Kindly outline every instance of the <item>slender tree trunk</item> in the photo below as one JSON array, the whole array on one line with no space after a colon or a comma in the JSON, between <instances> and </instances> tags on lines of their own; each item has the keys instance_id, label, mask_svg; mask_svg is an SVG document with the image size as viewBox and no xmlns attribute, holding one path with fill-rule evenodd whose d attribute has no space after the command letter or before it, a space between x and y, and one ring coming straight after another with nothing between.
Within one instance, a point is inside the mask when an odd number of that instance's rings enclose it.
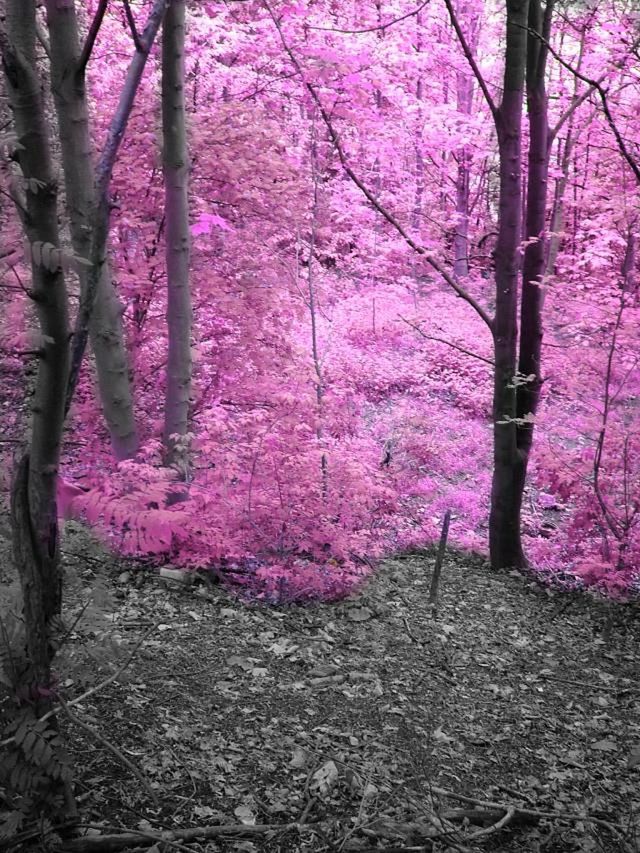
<instances>
[{"instance_id":1,"label":"slender tree trunk","mask_svg":"<svg viewBox=\"0 0 640 853\"><path fill-rule=\"evenodd\" d=\"M625 253L622 266L623 290L629 293L635 293L637 284L636 276L637 238L634 229L637 223L633 222L628 225Z\"/></svg>"},{"instance_id":2,"label":"slender tree trunk","mask_svg":"<svg viewBox=\"0 0 640 853\"><path fill-rule=\"evenodd\" d=\"M466 277L469 272L469 257L468 240L470 193L471 149L465 144L457 152L456 201L456 223L453 246L454 259L453 264L454 274L458 277ZM475 3L462 2L459 9L458 18L467 35L467 40L471 53L476 54L479 36L481 8ZM457 74L457 111L468 117L472 112L474 85L473 75L468 71L459 70Z\"/></svg>"},{"instance_id":3,"label":"slender tree trunk","mask_svg":"<svg viewBox=\"0 0 640 853\"><path fill-rule=\"evenodd\" d=\"M61 611L61 586L57 533L56 488L64 418L64 394L68 371L69 335L65 279L61 269L52 270L37 260L32 258L32 297L35 303L41 335L37 380L32 410L30 450L18 468L14 494L20 517L14 513L16 556L23 583L28 629L29 652L41 686L48 687L50 678L46 622ZM58 246L57 205L57 186L51 158L44 106L35 67L35 0L11 0L7 3L8 37L2 36L3 62L16 133L22 148L16 153L25 180L26 210L23 220L26 236L31 245L40 241ZM31 186L30 179L35 179L39 185Z\"/></svg>"},{"instance_id":4,"label":"slender tree trunk","mask_svg":"<svg viewBox=\"0 0 640 853\"><path fill-rule=\"evenodd\" d=\"M94 186L95 178L92 157L84 69L79 67L81 52L75 6L74 2L63 4L55 0L46 0L48 26L50 37L50 56L53 94L57 113L72 243L75 254L83 258L89 258L91 243L90 224L94 201ZM90 338L95 359L101 402L111 439L114 455L118 460L133 457L137 451L138 441L122 323L122 308L112 283L108 260L106 258L98 277L94 303L89 326ZM80 266L81 291L87 290L88 276L86 268Z\"/></svg>"},{"instance_id":5,"label":"slender tree trunk","mask_svg":"<svg viewBox=\"0 0 640 853\"><path fill-rule=\"evenodd\" d=\"M121 142L124 136L135 98L149 54L165 13L166 0L154 0L143 31L138 34L136 49L129 65L116 110L111 120L103 151L96 166L95 194L91 224L91 239L86 289L82 292L78 312L75 319L69 378L66 395L66 408L68 409L76 389L89 333L90 322L100 277L107 260L107 247L111 212L109 190L113 170Z\"/></svg>"},{"instance_id":6,"label":"slender tree trunk","mask_svg":"<svg viewBox=\"0 0 640 853\"><path fill-rule=\"evenodd\" d=\"M32 298L35 303L40 333L38 370L32 408L30 446L18 466L12 490L11 511L14 558L22 586L26 641L29 668L17 692L31 706L36 717L51 710L52 694L50 626L52 619L61 613L62 579L59 554L56 497L57 481L64 421L64 406L69 364L69 330L65 281L63 271L50 257L47 262L37 248L39 242L59 247L56 177L52 161L41 86L36 71L36 0L8 0L6 7L8 30L0 29L0 49L16 135L21 147L16 153L24 179L23 229L31 248ZM67 812L74 811L67 786L50 779L52 789L67 793Z\"/></svg>"},{"instance_id":7,"label":"slender tree trunk","mask_svg":"<svg viewBox=\"0 0 640 853\"><path fill-rule=\"evenodd\" d=\"M519 246L521 238L521 205L522 193L521 166L522 110L524 89L527 42L528 0L507 0L507 25L505 67L502 103L495 114L500 158L499 224L495 255L496 309L493 329L495 366L493 411L494 423L494 461L489 528L491 564L494 568L522 566L525 562L521 541L520 518L522 495L520 476L521 465L517 441L516 416L516 372L518 317Z\"/></svg>"},{"instance_id":8,"label":"slender tree trunk","mask_svg":"<svg viewBox=\"0 0 640 853\"><path fill-rule=\"evenodd\" d=\"M564 204L574 146L573 120L568 126L560 163L560 175L556 178L549 230L549 235L545 275L552 275L563 240L562 234L565 224Z\"/></svg>"},{"instance_id":9,"label":"slender tree trunk","mask_svg":"<svg viewBox=\"0 0 640 853\"><path fill-rule=\"evenodd\" d=\"M179 439L187 434L192 373L191 344L192 312L189 273L190 241L188 211L188 182L189 168L185 108L184 49L185 37L185 0L171 0L163 23L162 72L163 160L164 168L166 223L166 254L168 289L167 313L168 335L168 359L165 404L164 441L166 464L179 465L185 475L187 466L186 449Z\"/></svg>"},{"instance_id":10,"label":"slender tree trunk","mask_svg":"<svg viewBox=\"0 0 640 853\"><path fill-rule=\"evenodd\" d=\"M554 0L547 0L543 14L540 0L530 0L529 13L529 31L526 78L529 136L525 236L527 243L523 260L521 322L518 369L519 381L517 388L517 444L519 453L518 476L520 491L524 491L529 457L533 442L534 420L538 410L542 382L541 371L541 354L543 334L542 307L544 298L543 283L546 255L546 239L545 234L550 152L548 114L548 101L545 84L547 50L546 45L549 41ZM537 39L534 33L539 33L545 41Z\"/></svg>"},{"instance_id":11,"label":"slender tree trunk","mask_svg":"<svg viewBox=\"0 0 640 853\"><path fill-rule=\"evenodd\" d=\"M415 190L412 217L412 227L420 236L422 225L422 211L424 191L424 181L425 167L422 153L423 113L423 101L424 97L422 76L419 75L416 82L416 95L417 107L416 122L414 134L415 154ZM416 17L415 51L421 53L423 47L422 16L419 11Z\"/></svg>"}]
</instances>

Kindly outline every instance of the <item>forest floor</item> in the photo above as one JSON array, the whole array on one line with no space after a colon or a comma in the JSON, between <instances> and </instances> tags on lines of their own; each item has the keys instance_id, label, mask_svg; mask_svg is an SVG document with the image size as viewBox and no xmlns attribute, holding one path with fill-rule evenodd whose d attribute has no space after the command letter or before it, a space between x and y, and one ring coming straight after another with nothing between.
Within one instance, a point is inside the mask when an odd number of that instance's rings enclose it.
<instances>
[{"instance_id":1,"label":"forest floor","mask_svg":"<svg viewBox=\"0 0 640 853\"><path fill-rule=\"evenodd\" d=\"M82 820L109 833L134 830L148 847L143 835L209 826L211 838L194 842L175 834L172 849L200 851L486 851L555 853L640 850L640 623L638 607L601 602L585 595L547 590L520 573L494 574L476 556L447 554L437 613L427 604L433 558L430 552L387 560L357 594L338 603L280 607L244 603L222 586L165 582L155 569L116 559L98 548L78 526L70 525L64 544L70 596L76 605L92 583L100 592L77 625L59 664L68 702L86 690L82 669L92 668L95 683L113 671L105 663L117 646L136 653L118 678L69 709L73 715L62 719L74 762ZM96 626L108 621L109 633Z\"/></svg>"}]
</instances>

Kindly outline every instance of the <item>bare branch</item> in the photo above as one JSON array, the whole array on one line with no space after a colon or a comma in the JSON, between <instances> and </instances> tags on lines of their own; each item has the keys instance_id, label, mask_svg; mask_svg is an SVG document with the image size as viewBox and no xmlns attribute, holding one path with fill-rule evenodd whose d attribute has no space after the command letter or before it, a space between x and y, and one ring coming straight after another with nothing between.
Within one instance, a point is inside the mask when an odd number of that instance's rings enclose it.
<instances>
[{"instance_id":1,"label":"bare branch","mask_svg":"<svg viewBox=\"0 0 640 853\"><path fill-rule=\"evenodd\" d=\"M131 10L129 0L123 0L126 16L135 46L137 52L144 53L146 51L140 39L134 17Z\"/></svg>"},{"instance_id":2,"label":"bare branch","mask_svg":"<svg viewBox=\"0 0 640 853\"><path fill-rule=\"evenodd\" d=\"M559 118L553 128L549 130L548 141L549 146L552 144L562 127L571 117L575 112L589 97L596 90L595 87L590 85L581 95L573 98L571 104ZM602 75L597 82L601 83L606 79L606 75Z\"/></svg>"},{"instance_id":3,"label":"bare branch","mask_svg":"<svg viewBox=\"0 0 640 853\"><path fill-rule=\"evenodd\" d=\"M477 64L464 34L461 28L454 9L451 0L444 0L446 6L455 32L466 59L476 79L485 99L495 121L498 115L498 108L497 108L482 74Z\"/></svg>"},{"instance_id":4,"label":"bare branch","mask_svg":"<svg viewBox=\"0 0 640 853\"><path fill-rule=\"evenodd\" d=\"M493 367L495 363L490 359L466 349L463 347L446 339L426 334L419 325L413 323L401 315L398 315L400 320L401 320L418 333L423 338L444 344L465 354L488 364Z\"/></svg>"},{"instance_id":5,"label":"bare branch","mask_svg":"<svg viewBox=\"0 0 640 853\"><path fill-rule=\"evenodd\" d=\"M372 192L354 171L350 165L339 136L314 86L305 79L303 69L284 36L280 23L267 0L262 1L275 25L284 49L317 107L335 148L344 171L372 205L401 236L410 248L436 270L453 290L474 309L488 327L493 333L493 323L488 313L472 295L466 291L450 273L446 271L439 261L427 252L426 248L416 242L392 213L378 201Z\"/></svg>"},{"instance_id":6,"label":"bare branch","mask_svg":"<svg viewBox=\"0 0 640 853\"><path fill-rule=\"evenodd\" d=\"M81 54L76 71L76 74L80 75L84 74L105 14L106 12L109 0L100 0L93 19L84 45Z\"/></svg>"},{"instance_id":7,"label":"bare branch","mask_svg":"<svg viewBox=\"0 0 640 853\"><path fill-rule=\"evenodd\" d=\"M593 488L604 519L615 539L620 543L624 538L624 529L615 517L602 492L600 481L600 474L602 466L602 459L606 437L611 403L611 387L613 375L613 362L616 351L618 333L620 329L626 304L624 294L622 294L609 347L605 375L604 395L601 425L596 444L596 450L593 463Z\"/></svg>"},{"instance_id":8,"label":"bare branch","mask_svg":"<svg viewBox=\"0 0 640 853\"><path fill-rule=\"evenodd\" d=\"M125 132L139 85L145 68L148 55L165 13L167 0L155 0L140 38L141 50L137 50L131 59L117 107L110 123L103 151L96 167L95 201L91 224L92 236L89 258L91 264L87 278L87 287L82 295L74 327L70 366L64 412L68 413L78 380L88 337L89 323L99 280L106 256L111 210L109 195L110 182L117 155Z\"/></svg>"},{"instance_id":9,"label":"bare branch","mask_svg":"<svg viewBox=\"0 0 640 853\"><path fill-rule=\"evenodd\" d=\"M424 2L416 8L409 12L397 18L391 20L382 24L366 28L358 29L346 29L327 27L321 27L308 25L308 29L312 30L333 32L349 34L364 34L379 31L384 31L388 28L409 18L417 15L429 4L430 0L424 0Z\"/></svg>"},{"instance_id":10,"label":"bare branch","mask_svg":"<svg viewBox=\"0 0 640 853\"><path fill-rule=\"evenodd\" d=\"M50 46L46 31L40 19L36 18L35 26L36 28L36 34L38 41L42 47L46 55L49 60L51 59L51 53Z\"/></svg>"},{"instance_id":11,"label":"bare branch","mask_svg":"<svg viewBox=\"0 0 640 853\"><path fill-rule=\"evenodd\" d=\"M598 92L602 103L604 115L617 143L620 152L632 170L636 179L640 185L640 165L629 151L609 108L607 97L607 91L602 85L602 78L594 80L585 75L560 56L547 40L532 28L526 28L529 33L544 44L549 52L561 65L594 90ZM640 42L640 38L633 45L637 46Z\"/></svg>"},{"instance_id":12,"label":"bare branch","mask_svg":"<svg viewBox=\"0 0 640 853\"><path fill-rule=\"evenodd\" d=\"M124 670L127 668L134 658L138 650L143 643L158 626L153 625L138 641L126 659L117 670L97 685L90 688L81 695L66 703L66 708L79 704L111 683L117 680ZM39 718L38 722L43 722L53 716L57 709L53 709ZM0 748L13 743L16 738L12 736L0 742Z\"/></svg>"}]
</instances>

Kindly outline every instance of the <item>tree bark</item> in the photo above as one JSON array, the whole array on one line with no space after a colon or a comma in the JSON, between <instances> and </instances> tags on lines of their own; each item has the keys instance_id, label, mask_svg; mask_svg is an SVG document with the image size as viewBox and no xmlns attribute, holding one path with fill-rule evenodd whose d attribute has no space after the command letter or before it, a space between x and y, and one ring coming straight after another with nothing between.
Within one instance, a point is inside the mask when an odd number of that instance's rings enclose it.
<instances>
[{"instance_id":1,"label":"tree bark","mask_svg":"<svg viewBox=\"0 0 640 853\"><path fill-rule=\"evenodd\" d=\"M499 220L495 257L496 307L493 329L495 366L493 410L494 426L494 459L489 526L491 566L495 568L524 566L525 562L521 539L520 518L522 497L521 464L517 441L516 417L517 413L516 374L518 319L519 248L521 237L522 182L521 177L521 163L522 115L527 47L528 0L507 0L506 51L502 101L495 115L500 159Z\"/></svg>"},{"instance_id":2,"label":"tree bark","mask_svg":"<svg viewBox=\"0 0 640 853\"><path fill-rule=\"evenodd\" d=\"M61 613L62 579L59 550L56 499L57 481L64 421L64 405L69 363L69 333L66 286L63 271L50 257L46 260L36 246L44 243L59 249L57 206L57 187L40 84L36 71L36 0L9 0L6 4L7 32L0 27L0 50L16 136L21 146L16 155L24 180L25 207L19 208L25 235L31 250L32 299L35 303L40 334L38 369L32 407L30 446L19 463L12 488L11 515L14 559L22 587L28 669L22 674L23 683L16 686L16 694L32 707L37 717L51 710L53 691L51 669L53 654L50 638L51 620ZM68 814L73 814L74 807L68 786L60 781L50 780L51 793L59 792L66 798Z\"/></svg>"},{"instance_id":3,"label":"tree bark","mask_svg":"<svg viewBox=\"0 0 640 853\"><path fill-rule=\"evenodd\" d=\"M15 551L25 593L25 606L33 610L33 632L30 624L28 634L38 638L32 650L43 686L47 686L49 678L49 659L43 647L47 621L59 612L61 603L57 532L56 487L64 418L64 392L68 373L69 339L67 300L64 275L60 268L53 270L38 262L32 252L32 297L35 303L41 335L38 369L32 412L30 451L18 468L14 496L21 494L19 519L14 512ZM35 0L10 0L7 4L8 33L2 33L2 57L17 138L22 147L16 154L25 180L26 209L23 218L25 233L30 245L41 241L58 247L57 190L39 81L35 72ZM42 594L31 599L36 586L40 588Z\"/></svg>"},{"instance_id":4,"label":"tree bark","mask_svg":"<svg viewBox=\"0 0 640 853\"><path fill-rule=\"evenodd\" d=\"M545 236L550 148L548 113L548 101L545 84L547 51L554 5L554 0L547 0L543 14L540 0L530 0L526 83L528 112L529 140L525 236L527 243L523 259L521 323L518 370L521 382L517 388L517 443L519 454L519 477L524 491L529 457L533 442L534 421L539 405L542 382L541 371L541 354L543 334L542 309L544 296L543 277L545 272L546 240ZM535 33L539 33L545 41L536 38Z\"/></svg>"},{"instance_id":5,"label":"tree bark","mask_svg":"<svg viewBox=\"0 0 640 853\"><path fill-rule=\"evenodd\" d=\"M139 35L135 53L130 63L116 110L110 124L104 149L96 167L95 194L91 222L91 240L86 290L81 294L79 310L75 320L69 377L66 395L67 410L76 389L89 333L89 327L100 276L107 261L107 247L111 209L109 194L110 182L118 151L124 135L135 98L150 51L165 13L166 0L154 0L143 32Z\"/></svg>"},{"instance_id":6,"label":"tree bark","mask_svg":"<svg viewBox=\"0 0 640 853\"><path fill-rule=\"evenodd\" d=\"M187 434L192 374L191 343L192 310L189 274L190 246L188 193L189 160L186 127L184 54L185 32L185 0L171 0L163 22L162 76L163 159L165 192L166 234L168 357L165 402L164 432L165 464L178 466L185 475L188 462L186 449L180 439Z\"/></svg>"},{"instance_id":7,"label":"tree bark","mask_svg":"<svg viewBox=\"0 0 640 853\"><path fill-rule=\"evenodd\" d=\"M79 257L88 258L91 250L91 215L93 210L95 177L92 156L84 68L80 63L82 54L79 38L76 11L74 2L62 4L54 0L46 0L48 26L50 37L50 61L53 93L57 114L71 236L74 252ZM122 308L112 283L108 258L98 273L94 304L89 323L90 340L94 354L101 401L115 457L119 460L133 457L137 451L138 440L122 323ZM88 270L81 266L79 274L82 293L86 293L88 285Z\"/></svg>"}]
</instances>

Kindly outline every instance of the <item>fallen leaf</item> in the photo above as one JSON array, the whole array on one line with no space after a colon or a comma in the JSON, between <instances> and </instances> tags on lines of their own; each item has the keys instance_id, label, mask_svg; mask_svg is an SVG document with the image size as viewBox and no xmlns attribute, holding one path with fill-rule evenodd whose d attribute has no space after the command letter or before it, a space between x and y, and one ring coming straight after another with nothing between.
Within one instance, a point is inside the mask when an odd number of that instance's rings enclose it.
<instances>
[{"instance_id":1,"label":"fallen leaf","mask_svg":"<svg viewBox=\"0 0 640 853\"><path fill-rule=\"evenodd\" d=\"M369 620L373 614L369 608L365 607L354 607L349 609L347 613L348 617L351 621L357 622L361 622Z\"/></svg>"},{"instance_id":2,"label":"fallen leaf","mask_svg":"<svg viewBox=\"0 0 640 853\"><path fill-rule=\"evenodd\" d=\"M432 734L433 739L438 743L444 743L448 744L454 741L454 738L449 736L445 733L443 731L440 725Z\"/></svg>"},{"instance_id":3,"label":"fallen leaf","mask_svg":"<svg viewBox=\"0 0 640 853\"><path fill-rule=\"evenodd\" d=\"M591 749L595 750L608 752L612 752L616 751L617 747L616 743L613 741L604 739L592 744L591 745Z\"/></svg>"},{"instance_id":4,"label":"fallen leaf","mask_svg":"<svg viewBox=\"0 0 640 853\"><path fill-rule=\"evenodd\" d=\"M289 762L289 766L296 768L302 768L306 765L308 758L308 754L306 750L301 747L295 747L291 761Z\"/></svg>"},{"instance_id":5,"label":"fallen leaf","mask_svg":"<svg viewBox=\"0 0 640 853\"><path fill-rule=\"evenodd\" d=\"M245 806L238 806L234 811L235 816L239 819L242 824L250 826L255 825L256 819L252 811L249 807Z\"/></svg>"},{"instance_id":6,"label":"fallen leaf","mask_svg":"<svg viewBox=\"0 0 640 853\"><path fill-rule=\"evenodd\" d=\"M338 780L338 770L334 762L330 760L323 765L320 769L313 774L313 778L312 787L316 789L321 796L328 795Z\"/></svg>"},{"instance_id":7,"label":"fallen leaf","mask_svg":"<svg viewBox=\"0 0 640 853\"><path fill-rule=\"evenodd\" d=\"M253 664L243 657L239 655L233 655L226 659L226 664L229 666L237 666L241 668L246 671L250 671L254 669Z\"/></svg>"},{"instance_id":8,"label":"fallen leaf","mask_svg":"<svg viewBox=\"0 0 640 853\"><path fill-rule=\"evenodd\" d=\"M640 744L632 747L627 760L627 767L630 769L640 765Z\"/></svg>"}]
</instances>

